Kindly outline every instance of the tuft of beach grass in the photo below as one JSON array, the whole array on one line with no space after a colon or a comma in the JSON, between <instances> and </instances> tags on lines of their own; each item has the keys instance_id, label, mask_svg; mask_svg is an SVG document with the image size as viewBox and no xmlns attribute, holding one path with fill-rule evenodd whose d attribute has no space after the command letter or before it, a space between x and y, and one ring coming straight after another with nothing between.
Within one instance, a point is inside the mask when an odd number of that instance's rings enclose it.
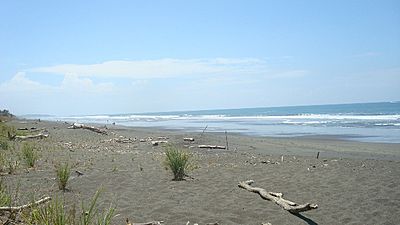
<instances>
[{"instance_id":1,"label":"tuft of beach grass","mask_svg":"<svg viewBox=\"0 0 400 225\"><path fill-rule=\"evenodd\" d=\"M183 150L181 150L171 146L168 146L165 153L166 153L165 163L169 169L173 172L174 177L173 180L178 181L179 181L183 180L186 174L186 171L189 169L190 165L190 159L191 155L187 152Z\"/></svg>"},{"instance_id":2,"label":"tuft of beach grass","mask_svg":"<svg viewBox=\"0 0 400 225\"><path fill-rule=\"evenodd\" d=\"M57 182L58 184L59 190L61 190L65 191L66 189L67 184L70 177L71 172L71 168L69 164L67 163L62 163L57 166L56 167Z\"/></svg>"},{"instance_id":3,"label":"tuft of beach grass","mask_svg":"<svg viewBox=\"0 0 400 225\"><path fill-rule=\"evenodd\" d=\"M31 212L23 215L22 217L24 222L29 225L35 225L39 224L50 225L110 225L112 220L114 217L116 208L111 204L109 208L102 211L99 210L99 206L97 202L100 192L101 191L97 191L87 206L83 201L81 210L78 214L74 205L72 208L66 206L65 201L61 198L56 196L52 201L44 206L37 205L32 208Z\"/></svg>"},{"instance_id":4,"label":"tuft of beach grass","mask_svg":"<svg viewBox=\"0 0 400 225\"><path fill-rule=\"evenodd\" d=\"M39 157L38 156L36 148L37 150L37 148L35 144L27 142L24 142L22 148L22 157L27 165L31 168L35 166L35 164Z\"/></svg>"},{"instance_id":5,"label":"tuft of beach grass","mask_svg":"<svg viewBox=\"0 0 400 225\"><path fill-rule=\"evenodd\" d=\"M0 207L9 206L10 206L11 202L11 196L7 190L7 188L4 184L2 179L0 179Z\"/></svg>"}]
</instances>

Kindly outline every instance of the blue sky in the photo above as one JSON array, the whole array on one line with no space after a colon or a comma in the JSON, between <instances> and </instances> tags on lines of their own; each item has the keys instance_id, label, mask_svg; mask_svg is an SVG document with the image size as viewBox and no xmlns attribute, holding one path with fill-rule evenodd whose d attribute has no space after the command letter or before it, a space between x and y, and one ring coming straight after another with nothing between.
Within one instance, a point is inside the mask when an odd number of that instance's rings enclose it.
<instances>
[{"instance_id":1,"label":"blue sky","mask_svg":"<svg viewBox=\"0 0 400 225\"><path fill-rule=\"evenodd\" d=\"M17 114L39 113L60 115L116 113L274 106L386 101L400 100L400 1L246 1L40 1L10 1L0 1L0 108L6 108Z\"/></svg>"}]
</instances>

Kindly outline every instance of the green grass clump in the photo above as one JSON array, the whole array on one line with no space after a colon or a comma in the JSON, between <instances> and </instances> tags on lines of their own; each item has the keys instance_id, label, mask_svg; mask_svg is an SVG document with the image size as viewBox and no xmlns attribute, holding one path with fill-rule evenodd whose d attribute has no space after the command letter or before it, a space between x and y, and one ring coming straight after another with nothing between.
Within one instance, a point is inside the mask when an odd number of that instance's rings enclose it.
<instances>
[{"instance_id":1,"label":"green grass clump","mask_svg":"<svg viewBox=\"0 0 400 225\"><path fill-rule=\"evenodd\" d=\"M8 174L15 174L20 164L18 160L14 160L10 158L8 158L7 161L7 169Z\"/></svg>"},{"instance_id":2,"label":"green grass clump","mask_svg":"<svg viewBox=\"0 0 400 225\"><path fill-rule=\"evenodd\" d=\"M6 154L4 152L0 152L0 172L4 172L6 167L7 162L6 158Z\"/></svg>"},{"instance_id":3,"label":"green grass clump","mask_svg":"<svg viewBox=\"0 0 400 225\"><path fill-rule=\"evenodd\" d=\"M59 189L65 191L66 189L67 184L70 177L71 169L71 168L68 163L64 163L66 164L61 164L56 167L57 181Z\"/></svg>"},{"instance_id":4,"label":"green grass clump","mask_svg":"<svg viewBox=\"0 0 400 225\"><path fill-rule=\"evenodd\" d=\"M31 213L27 214L23 217L24 222L29 225L96 225L110 225L111 221L114 217L115 213L115 207L111 206L107 209L103 211L99 210L97 202L100 193L101 192L97 191L90 202L87 206L82 202L82 207L80 212L76 213L75 207L67 209L65 202L61 199L57 198L53 199L50 203L43 206L36 206L32 209Z\"/></svg>"},{"instance_id":5,"label":"green grass clump","mask_svg":"<svg viewBox=\"0 0 400 225\"><path fill-rule=\"evenodd\" d=\"M0 138L7 139L12 139L10 138L16 135L16 131L15 127L7 125L6 123L2 122L0 122Z\"/></svg>"},{"instance_id":6,"label":"green grass clump","mask_svg":"<svg viewBox=\"0 0 400 225\"><path fill-rule=\"evenodd\" d=\"M35 206L32 210L30 214L24 218L27 224L32 225L40 224L47 225L70 225L74 224L72 214L68 212L64 204L64 201L56 197L48 203L45 207Z\"/></svg>"},{"instance_id":7,"label":"green grass clump","mask_svg":"<svg viewBox=\"0 0 400 225\"><path fill-rule=\"evenodd\" d=\"M14 127L10 126L3 122L0 122L0 136L7 137L8 137L8 133L10 132L11 133L15 133L16 129Z\"/></svg>"},{"instance_id":8,"label":"green grass clump","mask_svg":"<svg viewBox=\"0 0 400 225\"><path fill-rule=\"evenodd\" d=\"M111 221L115 213L115 208L111 204L108 210L105 210L101 212L98 210L97 203L96 203L100 194L100 191L97 191L93 197L91 202L88 206L84 206L86 205L82 204L82 213L83 215L80 220L80 225L94 225L92 224L99 225L107 225L111 224Z\"/></svg>"},{"instance_id":9,"label":"green grass clump","mask_svg":"<svg viewBox=\"0 0 400 225\"><path fill-rule=\"evenodd\" d=\"M10 206L11 202L11 196L7 190L6 186L4 185L2 180L0 180L0 207L9 206Z\"/></svg>"},{"instance_id":10,"label":"green grass clump","mask_svg":"<svg viewBox=\"0 0 400 225\"><path fill-rule=\"evenodd\" d=\"M187 170L189 169L190 165L190 157L191 157L189 153L183 150L180 150L173 147L168 147L166 151L166 157L165 162L168 168L169 167L172 171L174 176L173 180L179 181L184 179Z\"/></svg>"},{"instance_id":11,"label":"green grass clump","mask_svg":"<svg viewBox=\"0 0 400 225\"><path fill-rule=\"evenodd\" d=\"M24 142L22 148L22 156L29 168L30 167L34 167L37 160L38 160L37 147L33 144L28 142Z\"/></svg>"},{"instance_id":12,"label":"green grass clump","mask_svg":"<svg viewBox=\"0 0 400 225\"><path fill-rule=\"evenodd\" d=\"M20 161L12 159L15 158L9 155L9 154L2 152L0 152L0 173L4 173L5 172L9 174L14 174L18 168L19 166L19 162Z\"/></svg>"},{"instance_id":13,"label":"green grass clump","mask_svg":"<svg viewBox=\"0 0 400 225\"><path fill-rule=\"evenodd\" d=\"M3 137L0 137L0 150L8 150L9 148L9 144L8 140Z\"/></svg>"}]
</instances>

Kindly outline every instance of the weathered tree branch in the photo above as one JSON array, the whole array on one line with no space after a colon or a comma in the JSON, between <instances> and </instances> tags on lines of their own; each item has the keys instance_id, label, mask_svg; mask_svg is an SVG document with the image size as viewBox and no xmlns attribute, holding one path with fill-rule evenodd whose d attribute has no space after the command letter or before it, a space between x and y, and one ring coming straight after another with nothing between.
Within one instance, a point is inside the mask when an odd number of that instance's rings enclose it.
<instances>
[{"instance_id":1,"label":"weathered tree branch","mask_svg":"<svg viewBox=\"0 0 400 225\"><path fill-rule=\"evenodd\" d=\"M211 145L198 145L198 148L202 148L215 149L226 149L226 146Z\"/></svg>"},{"instance_id":2,"label":"weathered tree branch","mask_svg":"<svg viewBox=\"0 0 400 225\"><path fill-rule=\"evenodd\" d=\"M310 204L308 203L299 205L295 203L285 199L283 199L283 194L281 193L268 192L264 189L250 186L255 182L252 180L247 180L249 181L244 181L239 183L238 185L241 189L242 188L251 192L257 193L261 196L260 197L266 200L272 201L284 209L294 214L319 208L316 204Z\"/></svg>"},{"instance_id":3,"label":"weathered tree branch","mask_svg":"<svg viewBox=\"0 0 400 225\"><path fill-rule=\"evenodd\" d=\"M129 222L129 220L127 217L126 221L126 225L161 225L161 224L165 222L163 221L155 221L140 223L133 223Z\"/></svg>"},{"instance_id":4,"label":"weathered tree branch","mask_svg":"<svg viewBox=\"0 0 400 225\"><path fill-rule=\"evenodd\" d=\"M13 139L17 140L21 140L34 139L38 138L40 139L45 138L49 136L48 134L39 133L39 134L32 135L20 136L14 136Z\"/></svg>"},{"instance_id":5,"label":"weathered tree branch","mask_svg":"<svg viewBox=\"0 0 400 225\"><path fill-rule=\"evenodd\" d=\"M101 129L93 126L89 126L82 124L77 123L73 123L70 127L67 128L70 129L85 129L90 130L97 133L103 134L107 134L106 130L105 129Z\"/></svg>"},{"instance_id":6,"label":"weathered tree branch","mask_svg":"<svg viewBox=\"0 0 400 225\"><path fill-rule=\"evenodd\" d=\"M158 146L159 144L168 143L168 141L164 140L156 140L158 141L153 141L151 142L153 146Z\"/></svg>"},{"instance_id":7,"label":"weathered tree branch","mask_svg":"<svg viewBox=\"0 0 400 225\"><path fill-rule=\"evenodd\" d=\"M17 212L22 210L26 208L30 208L35 206L38 205L45 203L51 200L51 197L45 197L41 199L32 203L26 204L27 205L15 206L14 207L12 206L0 207L0 212L2 211Z\"/></svg>"},{"instance_id":8,"label":"weathered tree branch","mask_svg":"<svg viewBox=\"0 0 400 225\"><path fill-rule=\"evenodd\" d=\"M217 222L213 222L215 223L208 223L205 225L219 225L219 223ZM190 221L189 220L186 224L186 225L190 225ZM194 225L199 225L196 223L194 223Z\"/></svg>"}]
</instances>

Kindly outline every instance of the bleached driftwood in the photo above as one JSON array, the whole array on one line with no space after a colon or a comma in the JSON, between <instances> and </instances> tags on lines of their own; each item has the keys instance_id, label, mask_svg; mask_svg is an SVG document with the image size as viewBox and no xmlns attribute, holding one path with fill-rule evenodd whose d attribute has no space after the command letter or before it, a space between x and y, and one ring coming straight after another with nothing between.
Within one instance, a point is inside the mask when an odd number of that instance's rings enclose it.
<instances>
[{"instance_id":1,"label":"bleached driftwood","mask_svg":"<svg viewBox=\"0 0 400 225\"><path fill-rule=\"evenodd\" d=\"M43 204L51 200L51 197L45 197L41 199L32 203L27 204L19 206L10 206L0 207L0 212L5 211L12 212L16 212L20 211L24 209L33 207L37 205Z\"/></svg>"},{"instance_id":2,"label":"bleached driftwood","mask_svg":"<svg viewBox=\"0 0 400 225\"><path fill-rule=\"evenodd\" d=\"M268 192L264 189L250 186L255 182L252 180L247 180L249 181L244 181L239 183L238 185L239 187L249 191L252 192L259 194L261 198L265 199L266 200L272 201L284 209L294 214L319 208L316 204L312 204L308 203L299 205L298 204L285 199L283 199L283 194L281 193Z\"/></svg>"},{"instance_id":3,"label":"bleached driftwood","mask_svg":"<svg viewBox=\"0 0 400 225\"><path fill-rule=\"evenodd\" d=\"M119 137L121 138L115 138L104 140L100 141L102 142L113 143L115 142L116 143L134 143L136 140L136 138L127 138L121 137L123 138Z\"/></svg>"},{"instance_id":4,"label":"bleached driftwood","mask_svg":"<svg viewBox=\"0 0 400 225\"><path fill-rule=\"evenodd\" d=\"M151 142L153 146L158 146L160 144L164 143L168 143L168 141L163 140L159 140L157 141L153 141Z\"/></svg>"},{"instance_id":5,"label":"bleached driftwood","mask_svg":"<svg viewBox=\"0 0 400 225\"><path fill-rule=\"evenodd\" d=\"M139 139L139 142L144 142L151 141L154 139L152 137L148 137L144 139L144 138Z\"/></svg>"},{"instance_id":6,"label":"bleached driftwood","mask_svg":"<svg viewBox=\"0 0 400 225\"><path fill-rule=\"evenodd\" d=\"M208 223L205 225L219 225L219 223L217 222L213 222L215 223ZM187 221L186 225L190 225L190 221ZM192 224L195 225L199 225L196 223Z\"/></svg>"},{"instance_id":7,"label":"bleached driftwood","mask_svg":"<svg viewBox=\"0 0 400 225\"><path fill-rule=\"evenodd\" d=\"M134 143L136 139L126 138L117 138L116 137L115 142L120 143Z\"/></svg>"},{"instance_id":8,"label":"bleached driftwood","mask_svg":"<svg viewBox=\"0 0 400 225\"><path fill-rule=\"evenodd\" d=\"M126 225L161 225L161 224L165 222L163 221L155 221L140 223L133 223L129 222L129 220L127 217L126 221Z\"/></svg>"},{"instance_id":9,"label":"bleached driftwood","mask_svg":"<svg viewBox=\"0 0 400 225\"><path fill-rule=\"evenodd\" d=\"M106 130L104 129L98 128L93 126L89 126L82 124L77 123L73 123L70 127L67 128L70 129L85 129L90 130L97 133L103 134L107 134Z\"/></svg>"},{"instance_id":10,"label":"bleached driftwood","mask_svg":"<svg viewBox=\"0 0 400 225\"><path fill-rule=\"evenodd\" d=\"M202 148L213 149L226 149L226 146L211 145L198 145L198 148Z\"/></svg>"},{"instance_id":11,"label":"bleached driftwood","mask_svg":"<svg viewBox=\"0 0 400 225\"><path fill-rule=\"evenodd\" d=\"M194 141L194 138L191 138L187 137L182 140L192 142Z\"/></svg>"},{"instance_id":12,"label":"bleached driftwood","mask_svg":"<svg viewBox=\"0 0 400 225\"><path fill-rule=\"evenodd\" d=\"M49 136L48 134L39 133L39 134L32 135L20 136L12 136L12 139L19 140L35 139L38 138L40 139L45 138Z\"/></svg>"}]
</instances>

